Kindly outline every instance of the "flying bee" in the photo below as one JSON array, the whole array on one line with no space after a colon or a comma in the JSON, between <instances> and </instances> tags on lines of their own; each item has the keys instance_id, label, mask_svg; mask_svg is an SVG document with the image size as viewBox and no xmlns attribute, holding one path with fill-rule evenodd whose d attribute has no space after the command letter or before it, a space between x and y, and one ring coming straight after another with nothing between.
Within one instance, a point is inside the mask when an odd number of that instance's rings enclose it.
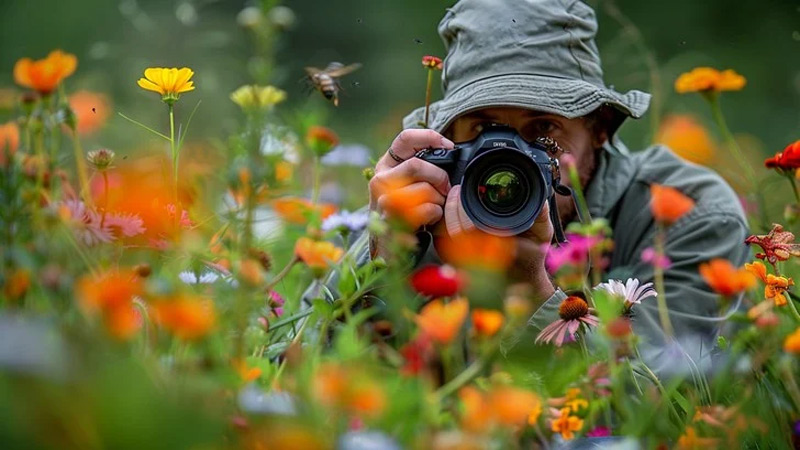
<instances>
[{"instance_id":1,"label":"flying bee","mask_svg":"<svg viewBox=\"0 0 800 450\"><path fill-rule=\"evenodd\" d=\"M313 67L305 67L308 78L313 86L313 87L320 91L325 98L333 101L334 105L338 107L338 98L341 87L337 79L362 67L360 63L356 63L345 66L337 62L332 62L323 70Z\"/></svg>"}]
</instances>

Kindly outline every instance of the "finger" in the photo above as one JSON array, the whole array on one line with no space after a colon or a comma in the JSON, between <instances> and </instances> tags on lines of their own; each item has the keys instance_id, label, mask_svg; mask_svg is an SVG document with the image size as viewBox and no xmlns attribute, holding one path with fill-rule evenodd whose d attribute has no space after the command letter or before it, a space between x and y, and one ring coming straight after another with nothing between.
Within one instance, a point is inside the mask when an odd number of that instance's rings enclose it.
<instances>
[{"instance_id":1,"label":"finger","mask_svg":"<svg viewBox=\"0 0 800 450\"><path fill-rule=\"evenodd\" d=\"M420 181L429 183L435 188L445 197L451 188L448 173L442 169L428 162L418 158L413 158L392 168L387 171L384 179L392 183L390 180L407 180L407 183Z\"/></svg>"},{"instance_id":2,"label":"finger","mask_svg":"<svg viewBox=\"0 0 800 450\"><path fill-rule=\"evenodd\" d=\"M418 182L393 190L382 195L378 199L378 207L382 210L395 211L413 208L421 204L430 203L443 207L445 203L445 197L427 182Z\"/></svg>"},{"instance_id":3,"label":"finger","mask_svg":"<svg viewBox=\"0 0 800 450\"><path fill-rule=\"evenodd\" d=\"M406 160L411 159L420 150L428 148L440 148L451 149L454 147L454 143L437 132L430 129L407 129L399 133L390 146L393 152L399 159ZM378 163L375 170L378 170L387 167L394 167L400 164L387 151Z\"/></svg>"},{"instance_id":4,"label":"finger","mask_svg":"<svg viewBox=\"0 0 800 450\"><path fill-rule=\"evenodd\" d=\"M449 192L445 203L444 216L445 227L450 236L455 236L463 232L472 231L475 227L474 223L469 219L465 212L461 203L461 185L456 185Z\"/></svg>"},{"instance_id":5,"label":"finger","mask_svg":"<svg viewBox=\"0 0 800 450\"><path fill-rule=\"evenodd\" d=\"M427 203L415 207L410 210L407 218L410 223L416 228L423 225L432 225L441 220L443 216L443 208L439 204Z\"/></svg>"}]
</instances>

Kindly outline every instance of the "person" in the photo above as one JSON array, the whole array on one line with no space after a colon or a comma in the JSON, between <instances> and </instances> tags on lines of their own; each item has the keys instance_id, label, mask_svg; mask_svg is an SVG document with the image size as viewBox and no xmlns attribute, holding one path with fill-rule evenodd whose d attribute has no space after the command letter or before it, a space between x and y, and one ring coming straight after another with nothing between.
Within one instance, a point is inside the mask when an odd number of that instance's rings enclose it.
<instances>
[{"instance_id":1,"label":"person","mask_svg":"<svg viewBox=\"0 0 800 450\"><path fill-rule=\"evenodd\" d=\"M665 374L680 367L709 367L717 337L729 311L721 311L718 297L701 278L697 266L714 258L726 258L736 266L743 264L749 253L744 241L748 233L746 219L735 192L713 171L684 161L663 146L654 146L639 152L629 152L616 133L626 117L637 119L646 113L650 96L637 90L621 94L605 85L598 50L594 41L598 25L593 10L580 0L462 0L447 11L438 28L447 50L442 73L443 99L430 105L429 128L417 128L424 115L424 106L404 118L404 128L378 162L369 185L371 210L382 212L389 194L401 190L419 201L409 207L418 223L452 235L475 228L460 203L460 185L452 186L445 170L413 156L424 148L454 148L454 142L470 141L488 124L508 124L529 142L541 135L555 139L564 152L574 159L592 218L606 218L613 230L614 246L607 269L617 279L637 278L643 283L654 280L652 264L642 260L642 252L653 244L656 225L649 208L651 184L673 186L696 202L692 210L667 229L665 251L672 264L665 275L664 286L675 339L668 338L661 328L655 298L638 305L632 324L635 333L641 337L640 351L654 371ZM512 277L530 284L538 306L528 325L538 331L558 318L558 306L568 295L551 281L545 266L547 245L553 238L554 226L546 209L541 212L530 229L514 237L517 249ZM363 258L387 256L385 244L378 236L362 236L352 249ZM570 197L557 196L559 217L564 225L576 219L576 209ZM435 247L425 242L428 254L435 253ZM561 165L562 179L567 180L565 165ZM687 364L674 363L682 356Z\"/></svg>"}]
</instances>

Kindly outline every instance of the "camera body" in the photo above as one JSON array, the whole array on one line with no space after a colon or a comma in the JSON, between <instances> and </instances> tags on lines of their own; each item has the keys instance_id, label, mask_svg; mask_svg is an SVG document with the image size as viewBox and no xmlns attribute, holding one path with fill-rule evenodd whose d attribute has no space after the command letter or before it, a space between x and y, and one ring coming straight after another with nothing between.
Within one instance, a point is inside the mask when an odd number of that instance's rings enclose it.
<instances>
[{"instance_id":1,"label":"camera body","mask_svg":"<svg viewBox=\"0 0 800 450\"><path fill-rule=\"evenodd\" d=\"M421 150L415 156L444 169L448 173L451 185L461 184L461 201L466 213L479 229L500 236L510 236L522 233L530 228L546 202L552 198L559 183L560 174L556 157L558 146L550 137L539 138L533 143L528 143L510 126L493 124L485 128L478 137L471 141L459 144L452 150L438 148Z\"/></svg>"}]
</instances>

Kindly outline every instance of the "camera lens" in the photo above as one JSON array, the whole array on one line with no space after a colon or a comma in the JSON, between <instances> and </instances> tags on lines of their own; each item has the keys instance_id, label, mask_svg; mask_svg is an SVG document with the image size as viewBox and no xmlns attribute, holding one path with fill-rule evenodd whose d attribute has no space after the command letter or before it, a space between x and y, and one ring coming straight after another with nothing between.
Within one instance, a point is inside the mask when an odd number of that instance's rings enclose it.
<instances>
[{"instance_id":1,"label":"camera lens","mask_svg":"<svg viewBox=\"0 0 800 450\"><path fill-rule=\"evenodd\" d=\"M513 167L507 166L505 167L496 167L481 179L477 187L478 191L478 197L481 203L486 209L495 214L504 216L513 214L519 211L527 202L529 197L527 186L521 173Z\"/></svg>"}]
</instances>

